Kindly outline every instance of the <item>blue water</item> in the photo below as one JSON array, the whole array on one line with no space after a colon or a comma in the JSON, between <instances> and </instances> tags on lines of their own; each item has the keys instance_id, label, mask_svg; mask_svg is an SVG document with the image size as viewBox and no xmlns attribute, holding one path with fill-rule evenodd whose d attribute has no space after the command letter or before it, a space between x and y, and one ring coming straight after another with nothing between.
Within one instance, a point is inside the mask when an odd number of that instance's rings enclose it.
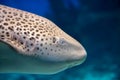
<instances>
[{"instance_id":1,"label":"blue water","mask_svg":"<svg viewBox=\"0 0 120 80\"><path fill-rule=\"evenodd\" d=\"M81 42L81 43L85 48L87 52L88 56L86 61L82 64L78 66L64 71L54 75L48 75L18 74L0 74L0 80L120 80L120 52L120 46L119 48L120 42L120 1L118 0L0 0L0 4L2 4L16 8L31 12L45 17L51 20L55 23L66 32L70 35L76 39Z\"/></svg>"}]
</instances>

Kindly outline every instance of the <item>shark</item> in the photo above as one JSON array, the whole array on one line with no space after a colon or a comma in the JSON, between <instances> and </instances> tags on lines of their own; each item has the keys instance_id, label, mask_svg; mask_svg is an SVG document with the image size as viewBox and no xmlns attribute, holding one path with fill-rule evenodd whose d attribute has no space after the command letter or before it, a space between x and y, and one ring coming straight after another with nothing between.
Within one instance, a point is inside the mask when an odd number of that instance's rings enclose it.
<instances>
[{"instance_id":1,"label":"shark","mask_svg":"<svg viewBox=\"0 0 120 80\"><path fill-rule=\"evenodd\" d=\"M0 73L17 73L36 74L55 74L59 72L63 71L69 68L79 65L85 61L87 56L87 53L84 47L76 40L66 33L54 23L48 19L44 17L25 11L18 9L10 7L3 5L0 4Z\"/></svg>"}]
</instances>

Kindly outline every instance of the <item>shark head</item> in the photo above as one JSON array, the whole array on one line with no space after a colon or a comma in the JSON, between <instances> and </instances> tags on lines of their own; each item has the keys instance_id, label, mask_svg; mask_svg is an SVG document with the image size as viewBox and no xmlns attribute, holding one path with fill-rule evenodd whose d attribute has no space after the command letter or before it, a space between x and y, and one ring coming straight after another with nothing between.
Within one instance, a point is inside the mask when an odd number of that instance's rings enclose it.
<instances>
[{"instance_id":1,"label":"shark head","mask_svg":"<svg viewBox=\"0 0 120 80\"><path fill-rule=\"evenodd\" d=\"M1 5L0 6L0 41L1 41L8 44L16 50L17 52L6 53L5 51L6 55L3 53L5 57L7 57L8 63L3 60L2 64L3 68L0 68L0 72L9 72L28 73L32 73L51 74L56 73L62 71L66 69L80 64L85 61L86 57L87 56L86 51L82 45L76 40L70 36L61 29L59 27L49 20L43 17L24 11L9 7ZM9 62L10 61L14 61L13 62ZM11 55L11 56L9 55L10 53ZM22 67L19 66L23 65L22 66ZM17 68L14 67L16 66Z\"/></svg>"},{"instance_id":2,"label":"shark head","mask_svg":"<svg viewBox=\"0 0 120 80\"><path fill-rule=\"evenodd\" d=\"M53 31L51 35L51 37L50 35L49 38L47 34L46 37L42 38L44 41L42 47L43 45L43 52L45 53L41 53L46 55L42 55L45 57L41 57L44 59L48 61L59 62L66 62L70 63L71 68L73 66L75 66L81 64L85 60L87 55L86 52L86 51L82 45L76 40L70 36L62 30L56 26L56 29L51 30ZM47 41L46 39L47 37ZM74 65L71 65L72 64Z\"/></svg>"}]
</instances>

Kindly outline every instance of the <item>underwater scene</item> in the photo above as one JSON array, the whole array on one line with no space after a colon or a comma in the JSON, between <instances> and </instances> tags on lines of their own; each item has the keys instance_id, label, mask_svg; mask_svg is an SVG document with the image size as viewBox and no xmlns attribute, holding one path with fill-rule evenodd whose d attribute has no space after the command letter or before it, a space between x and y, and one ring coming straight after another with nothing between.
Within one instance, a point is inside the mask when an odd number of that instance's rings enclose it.
<instances>
[{"instance_id":1,"label":"underwater scene","mask_svg":"<svg viewBox=\"0 0 120 80\"><path fill-rule=\"evenodd\" d=\"M0 69L0 80L120 80L120 29L120 0L27 0L0 0L0 5L3 5L18 9L32 13L46 18L55 23L60 28L65 32L78 41L84 47L87 54L87 56L84 62L81 62L82 64L72 67L69 68L54 74L35 74L30 72L26 74L27 73L12 73L2 72L1 73L2 69ZM0 54L6 53L9 54L4 56L9 56L15 49L14 50L11 46L7 46L9 45L2 42L0 42ZM2 68L7 67L2 65L4 61L3 61L0 56L0 66L4 66ZM52 67L48 65L49 66L45 66L44 70L50 70L48 69ZM7 66L8 69L11 66ZM60 43L64 43L64 41ZM15 57L17 56L13 56L11 57ZM55 67L59 67L58 65ZM65 53L68 55L70 54ZM10 64L9 61L8 64ZM1 16L0 19L1 21ZM57 57L56 60L58 59ZM20 62L15 62L18 63Z\"/></svg>"}]
</instances>

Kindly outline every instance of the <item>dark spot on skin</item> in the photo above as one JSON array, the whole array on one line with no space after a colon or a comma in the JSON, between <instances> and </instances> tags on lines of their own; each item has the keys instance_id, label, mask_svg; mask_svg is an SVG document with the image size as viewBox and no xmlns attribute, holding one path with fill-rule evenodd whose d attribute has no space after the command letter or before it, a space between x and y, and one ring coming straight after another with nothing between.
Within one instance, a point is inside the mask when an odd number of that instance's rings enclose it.
<instances>
[{"instance_id":1,"label":"dark spot on skin","mask_svg":"<svg viewBox=\"0 0 120 80\"><path fill-rule=\"evenodd\" d=\"M38 26L40 27L39 30L44 30L42 26Z\"/></svg>"},{"instance_id":2,"label":"dark spot on skin","mask_svg":"<svg viewBox=\"0 0 120 80\"><path fill-rule=\"evenodd\" d=\"M45 40L43 39L42 37L41 41Z\"/></svg>"},{"instance_id":3,"label":"dark spot on skin","mask_svg":"<svg viewBox=\"0 0 120 80\"><path fill-rule=\"evenodd\" d=\"M28 27L28 25L24 25L24 27Z\"/></svg>"},{"instance_id":4,"label":"dark spot on skin","mask_svg":"<svg viewBox=\"0 0 120 80\"><path fill-rule=\"evenodd\" d=\"M31 28L30 31L33 31L34 29L35 28ZM31 25L30 27L32 27Z\"/></svg>"},{"instance_id":5,"label":"dark spot on skin","mask_svg":"<svg viewBox=\"0 0 120 80\"><path fill-rule=\"evenodd\" d=\"M30 20L28 21L34 22L34 20Z\"/></svg>"},{"instance_id":6,"label":"dark spot on skin","mask_svg":"<svg viewBox=\"0 0 120 80\"><path fill-rule=\"evenodd\" d=\"M25 18L29 18L28 15L25 15Z\"/></svg>"},{"instance_id":7,"label":"dark spot on skin","mask_svg":"<svg viewBox=\"0 0 120 80\"><path fill-rule=\"evenodd\" d=\"M36 33L34 32L33 31L31 35L34 35Z\"/></svg>"},{"instance_id":8,"label":"dark spot on skin","mask_svg":"<svg viewBox=\"0 0 120 80\"><path fill-rule=\"evenodd\" d=\"M15 16L19 15L18 14L14 12L13 15Z\"/></svg>"},{"instance_id":9,"label":"dark spot on skin","mask_svg":"<svg viewBox=\"0 0 120 80\"><path fill-rule=\"evenodd\" d=\"M48 35L51 35L49 32Z\"/></svg>"},{"instance_id":10,"label":"dark spot on skin","mask_svg":"<svg viewBox=\"0 0 120 80\"><path fill-rule=\"evenodd\" d=\"M35 29L37 26L34 26Z\"/></svg>"},{"instance_id":11,"label":"dark spot on skin","mask_svg":"<svg viewBox=\"0 0 120 80\"><path fill-rule=\"evenodd\" d=\"M10 14L11 14L11 12L7 12Z\"/></svg>"},{"instance_id":12,"label":"dark spot on skin","mask_svg":"<svg viewBox=\"0 0 120 80\"><path fill-rule=\"evenodd\" d=\"M8 23L4 23L4 25L8 25Z\"/></svg>"},{"instance_id":13,"label":"dark spot on skin","mask_svg":"<svg viewBox=\"0 0 120 80\"><path fill-rule=\"evenodd\" d=\"M32 46L33 46L33 43L29 44Z\"/></svg>"},{"instance_id":14,"label":"dark spot on skin","mask_svg":"<svg viewBox=\"0 0 120 80\"><path fill-rule=\"evenodd\" d=\"M17 24L17 26L20 26L21 25L18 21Z\"/></svg>"},{"instance_id":15,"label":"dark spot on skin","mask_svg":"<svg viewBox=\"0 0 120 80\"><path fill-rule=\"evenodd\" d=\"M41 42L40 46L42 47L43 45Z\"/></svg>"},{"instance_id":16,"label":"dark spot on skin","mask_svg":"<svg viewBox=\"0 0 120 80\"><path fill-rule=\"evenodd\" d=\"M34 56L37 56L37 53L35 53Z\"/></svg>"},{"instance_id":17,"label":"dark spot on skin","mask_svg":"<svg viewBox=\"0 0 120 80\"><path fill-rule=\"evenodd\" d=\"M40 23L36 22L36 26L37 25Z\"/></svg>"},{"instance_id":18,"label":"dark spot on skin","mask_svg":"<svg viewBox=\"0 0 120 80\"><path fill-rule=\"evenodd\" d=\"M47 22L44 23L47 24Z\"/></svg>"},{"instance_id":19,"label":"dark spot on skin","mask_svg":"<svg viewBox=\"0 0 120 80\"><path fill-rule=\"evenodd\" d=\"M44 25L44 23L41 23L41 25Z\"/></svg>"},{"instance_id":20,"label":"dark spot on skin","mask_svg":"<svg viewBox=\"0 0 120 80\"><path fill-rule=\"evenodd\" d=\"M10 19L5 19L6 21L10 21Z\"/></svg>"},{"instance_id":21,"label":"dark spot on skin","mask_svg":"<svg viewBox=\"0 0 120 80\"><path fill-rule=\"evenodd\" d=\"M20 17L23 17L22 13L21 15L20 13Z\"/></svg>"},{"instance_id":22,"label":"dark spot on skin","mask_svg":"<svg viewBox=\"0 0 120 80\"><path fill-rule=\"evenodd\" d=\"M0 23L4 21L2 20L0 20Z\"/></svg>"},{"instance_id":23,"label":"dark spot on skin","mask_svg":"<svg viewBox=\"0 0 120 80\"><path fill-rule=\"evenodd\" d=\"M11 21L10 24L15 24L15 22Z\"/></svg>"},{"instance_id":24,"label":"dark spot on skin","mask_svg":"<svg viewBox=\"0 0 120 80\"><path fill-rule=\"evenodd\" d=\"M19 30L22 31L21 27Z\"/></svg>"},{"instance_id":25,"label":"dark spot on skin","mask_svg":"<svg viewBox=\"0 0 120 80\"><path fill-rule=\"evenodd\" d=\"M39 50L39 47L35 48L38 50Z\"/></svg>"},{"instance_id":26,"label":"dark spot on skin","mask_svg":"<svg viewBox=\"0 0 120 80\"><path fill-rule=\"evenodd\" d=\"M1 32L4 33L4 31Z\"/></svg>"},{"instance_id":27,"label":"dark spot on skin","mask_svg":"<svg viewBox=\"0 0 120 80\"><path fill-rule=\"evenodd\" d=\"M43 22L43 20L40 21Z\"/></svg>"},{"instance_id":28,"label":"dark spot on skin","mask_svg":"<svg viewBox=\"0 0 120 80\"><path fill-rule=\"evenodd\" d=\"M27 24L31 25L33 24L29 23Z\"/></svg>"},{"instance_id":29,"label":"dark spot on skin","mask_svg":"<svg viewBox=\"0 0 120 80\"><path fill-rule=\"evenodd\" d=\"M15 37L13 37L13 40L17 40L17 38Z\"/></svg>"},{"instance_id":30,"label":"dark spot on skin","mask_svg":"<svg viewBox=\"0 0 120 80\"><path fill-rule=\"evenodd\" d=\"M29 47L29 45L25 45L28 47Z\"/></svg>"},{"instance_id":31,"label":"dark spot on skin","mask_svg":"<svg viewBox=\"0 0 120 80\"><path fill-rule=\"evenodd\" d=\"M1 37L1 39L4 39L4 37Z\"/></svg>"},{"instance_id":32,"label":"dark spot on skin","mask_svg":"<svg viewBox=\"0 0 120 80\"><path fill-rule=\"evenodd\" d=\"M25 35L23 38L26 39Z\"/></svg>"},{"instance_id":33,"label":"dark spot on skin","mask_svg":"<svg viewBox=\"0 0 120 80\"><path fill-rule=\"evenodd\" d=\"M57 50L54 51L57 52Z\"/></svg>"},{"instance_id":34,"label":"dark spot on skin","mask_svg":"<svg viewBox=\"0 0 120 80\"><path fill-rule=\"evenodd\" d=\"M26 29L23 30L26 31Z\"/></svg>"},{"instance_id":35,"label":"dark spot on skin","mask_svg":"<svg viewBox=\"0 0 120 80\"><path fill-rule=\"evenodd\" d=\"M29 51L29 49L26 50Z\"/></svg>"},{"instance_id":36,"label":"dark spot on skin","mask_svg":"<svg viewBox=\"0 0 120 80\"><path fill-rule=\"evenodd\" d=\"M48 38L45 39L48 40Z\"/></svg>"},{"instance_id":37,"label":"dark spot on skin","mask_svg":"<svg viewBox=\"0 0 120 80\"><path fill-rule=\"evenodd\" d=\"M3 10L3 13L6 14L7 14L7 11Z\"/></svg>"},{"instance_id":38,"label":"dark spot on skin","mask_svg":"<svg viewBox=\"0 0 120 80\"><path fill-rule=\"evenodd\" d=\"M16 36L15 38L14 36L14 40L17 40Z\"/></svg>"},{"instance_id":39,"label":"dark spot on skin","mask_svg":"<svg viewBox=\"0 0 120 80\"><path fill-rule=\"evenodd\" d=\"M61 51L59 48L58 51Z\"/></svg>"},{"instance_id":40,"label":"dark spot on skin","mask_svg":"<svg viewBox=\"0 0 120 80\"><path fill-rule=\"evenodd\" d=\"M49 32L47 30L44 32Z\"/></svg>"},{"instance_id":41,"label":"dark spot on skin","mask_svg":"<svg viewBox=\"0 0 120 80\"><path fill-rule=\"evenodd\" d=\"M4 37L4 35L1 35L1 37Z\"/></svg>"},{"instance_id":42,"label":"dark spot on skin","mask_svg":"<svg viewBox=\"0 0 120 80\"><path fill-rule=\"evenodd\" d=\"M6 17L4 15L0 15L1 19L2 18Z\"/></svg>"},{"instance_id":43,"label":"dark spot on skin","mask_svg":"<svg viewBox=\"0 0 120 80\"><path fill-rule=\"evenodd\" d=\"M7 28L12 31L13 31L13 28L9 27Z\"/></svg>"},{"instance_id":44,"label":"dark spot on skin","mask_svg":"<svg viewBox=\"0 0 120 80\"><path fill-rule=\"evenodd\" d=\"M53 49L49 49L52 51L53 51Z\"/></svg>"},{"instance_id":45,"label":"dark spot on skin","mask_svg":"<svg viewBox=\"0 0 120 80\"><path fill-rule=\"evenodd\" d=\"M36 39L39 39L38 35L37 37L36 35Z\"/></svg>"},{"instance_id":46,"label":"dark spot on skin","mask_svg":"<svg viewBox=\"0 0 120 80\"><path fill-rule=\"evenodd\" d=\"M4 28L1 24L0 27L1 29L5 29Z\"/></svg>"},{"instance_id":47,"label":"dark spot on skin","mask_svg":"<svg viewBox=\"0 0 120 80\"><path fill-rule=\"evenodd\" d=\"M47 50L47 47L44 48Z\"/></svg>"},{"instance_id":48,"label":"dark spot on skin","mask_svg":"<svg viewBox=\"0 0 120 80\"><path fill-rule=\"evenodd\" d=\"M35 31L38 32L38 30Z\"/></svg>"},{"instance_id":49,"label":"dark spot on skin","mask_svg":"<svg viewBox=\"0 0 120 80\"><path fill-rule=\"evenodd\" d=\"M56 38L54 36L53 38L53 43L55 43L56 42Z\"/></svg>"},{"instance_id":50,"label":"dark spot on skin","mask_svg":"<svg viewBox=\"0 0 120 80\"><path fill-rule=\"evenodd\" d=\"M7 33L6 31L6 35L9 36L10 36L8 31Z\"/></svg>"},{"instance_id":51,"label":"dark spot on skin","mask_svg":"<svg viewBox=\"0 0 120 80\"><path fill-rule=\"evenodd\" d=\"M5 27L1 26L2 29L5 29L3 28Z\"/></svg>"},{"instance_id":52,"label":"dark spot on skin","mask_svg":"<svg viewBox=\"0 0 120 80\"><path fill-rule=\"evenodd\" d=\"M38 36L40 36L40 34L35 34Z\"/></svg>"},{"instance_id":53,"label":"dark spot on skin","mask_svg":"<svg viewBox=\"0 0 120 80\"><path fill-rule=\"evenodd\" d=\"M19 35L19 33L16 34Z\"/></svg>"},{"instance_id":54,"label":"dark spot on skin","mask_svg":"<svg viewBox=\"0 0 120 80\"><path fill-rule=\"evenodd\" d=\"M31 32L27 31L28 34Z\"/></svg>"},{"instance_id":55,"label":"dark spot on skin","mask_svg":"<svg viewBox=\"0 0 120 80\"><path fill-rule=\"evenodd\" d=\"M42 52L41 54L43 55L45 53Z\"/></svg>"},{"instance_id":56,"label":"dark spot on skin","mask_svg":"<svg viewBox=\"0 0 120 80\"><path fill-rule=\"evenodd\" d=\"M28 33L24 32L25 35Z\"/></svg>"},{"instance_id":57,"label":"dark spot on skin","mask_svg":"<svg viewBox=\"0 0 120 80\"><path fill-rule=\"evenodd\" d=\"M36 40L35 39L34 37L32 37L28 39L32 40Z\"/></svg>"},{"instance_id":58,"label":"dark spot on skin","mask_svg":"<svg viewBox=\"0 0 120 80\"><path fill-rule=\"evenodd\" d=\"M18 20L19 22L20 18L15 18L17 22Z\"/></svg>"},{"instance_id":59,"label":"dark spot on skin","mask_svg":"<svg viewBox=\"0 0 120 80\"><path fill-rule=\"evenodd\" d=\"M39 50L42 51L42 49Z\"/></svg>"},{"instance_id":60,"label":"dark spot on skin","mask_svg":"<svg viewBox=\"0 0 120 80\"><path fill-rule=\"evenodd\" d=\"M44 32L39 32L42 34Z\"/></svg>"},{"instance_id":61,"label":"dark spot on skin","mask_svg":"<svg viewBox=\"0 0 120 80\"><path fill-rule=\"evenodd\" d=\"M45 42L45 45L47 45L47 42Z\"/></svg>"},{"instance_id":62,"label":"dark spot on skin","mask_svg":"<svg viewBox=\"0 0 120 80\"><path fill-rule=\"evenodd\" d=\"M12 16L10 15L7 16L10 18L12 18Z\"/></svg>"},{"instance_id":63,"label":"dark spot on skin","mask_svg":"<svg viewBox=\"0 0 120 80\"><path fill-rule=\"evenodd\" d=\"M39 19L34 19L37 21L39 21Z\"/></svg>"},{"instance_id":64,"label":"dark spot on skin","mask_svg":"<svg viewBox=\"0 0 120 80\"><path fill-rule=\"evenodd\" d=\"M46 54L49 55L49 53Z\"/></svg>"},{"instance_id":65,"label":"dark spot on skin","mask_svg":"<svg viewBox=\"0 0 120 80\"><path fill-rule=\"evenodd\" d=\"M20 43L21 44L23 44L22 40Z\"/></svg>"},{"instance_id":66,"label":"dark spot on skin","mask_svg":"<svg viewBox=\"0 0 120 80\"><path fill-rule=\"evenodd\" d=\"M2 28L2 25L0 25L0 28Z\"/></svg>"},{"instance_id":67,"label":"dark spot on skin","mask_svg":"<svg viewBox=\"0 0 120 80\"><path fill-rule=\"evenodd\" d=\"M43 34L43 38L44 37L47 35Z\"/></svg>"}]
</instances>

